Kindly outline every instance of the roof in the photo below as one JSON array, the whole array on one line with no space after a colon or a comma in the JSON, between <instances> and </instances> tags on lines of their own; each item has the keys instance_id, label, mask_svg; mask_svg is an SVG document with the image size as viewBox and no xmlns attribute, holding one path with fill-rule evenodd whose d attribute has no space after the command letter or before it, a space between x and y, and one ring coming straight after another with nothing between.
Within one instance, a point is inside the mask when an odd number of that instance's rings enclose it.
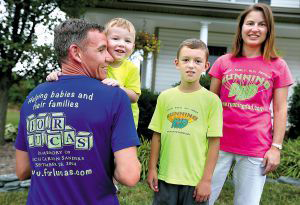
<instances>
[{"instance_id":1,"label":"roof","mask_svg":"<svg viewBox=\"0 0 300 205\"><path fill-rule=\"evenodd\" d=\"M152 12L185 15L196 16L200 16L220 18L225 18L236 19L241 11L243 11L248 5L237 3L216 2L200 1L176 0L151 0L153 1L145 0L115 0L110 2L106 1L98 1L94 6L97 8L104 8L137 11ZM276 22L289 23L300 23L300 8L292 8L276 7L272 7L273 12L274 16Z\"/></svg>"}]
</instances>

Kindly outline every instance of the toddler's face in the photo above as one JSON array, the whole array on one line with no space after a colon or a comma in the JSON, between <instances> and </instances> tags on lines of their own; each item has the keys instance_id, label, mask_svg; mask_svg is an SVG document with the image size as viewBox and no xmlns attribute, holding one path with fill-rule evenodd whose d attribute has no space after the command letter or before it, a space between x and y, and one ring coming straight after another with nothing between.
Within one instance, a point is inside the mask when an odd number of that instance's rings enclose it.
<instances>
[{"instance_id":1,"label":"toddler's face","mask_svg":"<svg viewBox=\"0 0 300 205\"><path fill-rule=\"evenodd\" d=\"M114 59L116 61L120 61L128 57L132 54L134 47L135 34L131 32L130 33L127 29L120 27L113 27L108 30L107 34L108 44L108 51Z\"/></svg>"}]
</instances>

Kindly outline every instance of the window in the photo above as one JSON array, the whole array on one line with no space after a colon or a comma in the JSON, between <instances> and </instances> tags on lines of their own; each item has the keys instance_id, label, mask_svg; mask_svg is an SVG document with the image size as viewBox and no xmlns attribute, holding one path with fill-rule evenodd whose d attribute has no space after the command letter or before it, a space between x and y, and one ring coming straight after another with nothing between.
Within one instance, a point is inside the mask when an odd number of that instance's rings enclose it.
<instances>
[{"instance_id":1,"label":"window","mask_svg":"<svg viewBox=\"0 0 300 205\"><path fill-rule=\"evenodd\" d=\"M227 47L215 46L208 46L209 51L209 55L208 62L209 60L211 67L215 61L216 61L216 59L222 55L226 54L227 52Z\"/></svg>"}]
</instances>

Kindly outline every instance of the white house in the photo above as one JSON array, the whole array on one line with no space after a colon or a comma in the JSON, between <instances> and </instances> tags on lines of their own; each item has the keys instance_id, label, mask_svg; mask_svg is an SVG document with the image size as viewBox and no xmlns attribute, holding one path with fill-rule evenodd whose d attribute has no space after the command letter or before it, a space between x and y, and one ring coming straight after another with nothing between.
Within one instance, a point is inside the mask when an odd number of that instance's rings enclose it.
<instances>
[{"instance_id":1,"label":"white house","mask_svg":"<svg viewBox=\"0 0 300 205\"><path fill-rule=\"evenodd\" d=\"M170 87L179 81L179 75L173 63L179 43L185 39L194 37L202 39L209 46L211 64L220 55L231 50L232 41L237 24L237 17L239 13L252 3L263 2L269 4L272 8L275 17L276 37L277 46L281 54L287 62L295 79L300 81L300 0L151 0L116 0L112 2L99 1L94 7L89 7L84 15L84 18L104 25L109 19L116 17L122 17L131 21L135 26L137 31L145 31L157 34L161 42L161 48L159 54L150 58L147 68L142 70L142 86L153 90L159 92Z\"/></svg>"}]
</instances>

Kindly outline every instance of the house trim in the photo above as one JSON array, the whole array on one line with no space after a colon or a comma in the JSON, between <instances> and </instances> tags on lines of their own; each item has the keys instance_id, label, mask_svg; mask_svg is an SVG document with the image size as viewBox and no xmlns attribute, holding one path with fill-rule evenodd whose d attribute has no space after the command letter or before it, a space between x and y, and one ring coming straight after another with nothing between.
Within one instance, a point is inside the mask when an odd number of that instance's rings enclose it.
<instances>
[{"instance_id":1,"label":"house trim","mask_svg":"<svg viewBox=\"0 0 300 205\"><path fill-rule=\"evenodd\" d=\"M199 1L193 1L171 0L158 0L154 1L138 0L118 0L120 1L107 2L99 1L92 7L101 8L105 8L126 10L135 11L153 12L174 14L194 16L199 16L223 18L237 18L241 11L242 11L249 5L234 3L215 2ZM272 7L273 14L276 22L293 23L300 23L300 8L294 8Z\"/></svg>"}]
</instances>

